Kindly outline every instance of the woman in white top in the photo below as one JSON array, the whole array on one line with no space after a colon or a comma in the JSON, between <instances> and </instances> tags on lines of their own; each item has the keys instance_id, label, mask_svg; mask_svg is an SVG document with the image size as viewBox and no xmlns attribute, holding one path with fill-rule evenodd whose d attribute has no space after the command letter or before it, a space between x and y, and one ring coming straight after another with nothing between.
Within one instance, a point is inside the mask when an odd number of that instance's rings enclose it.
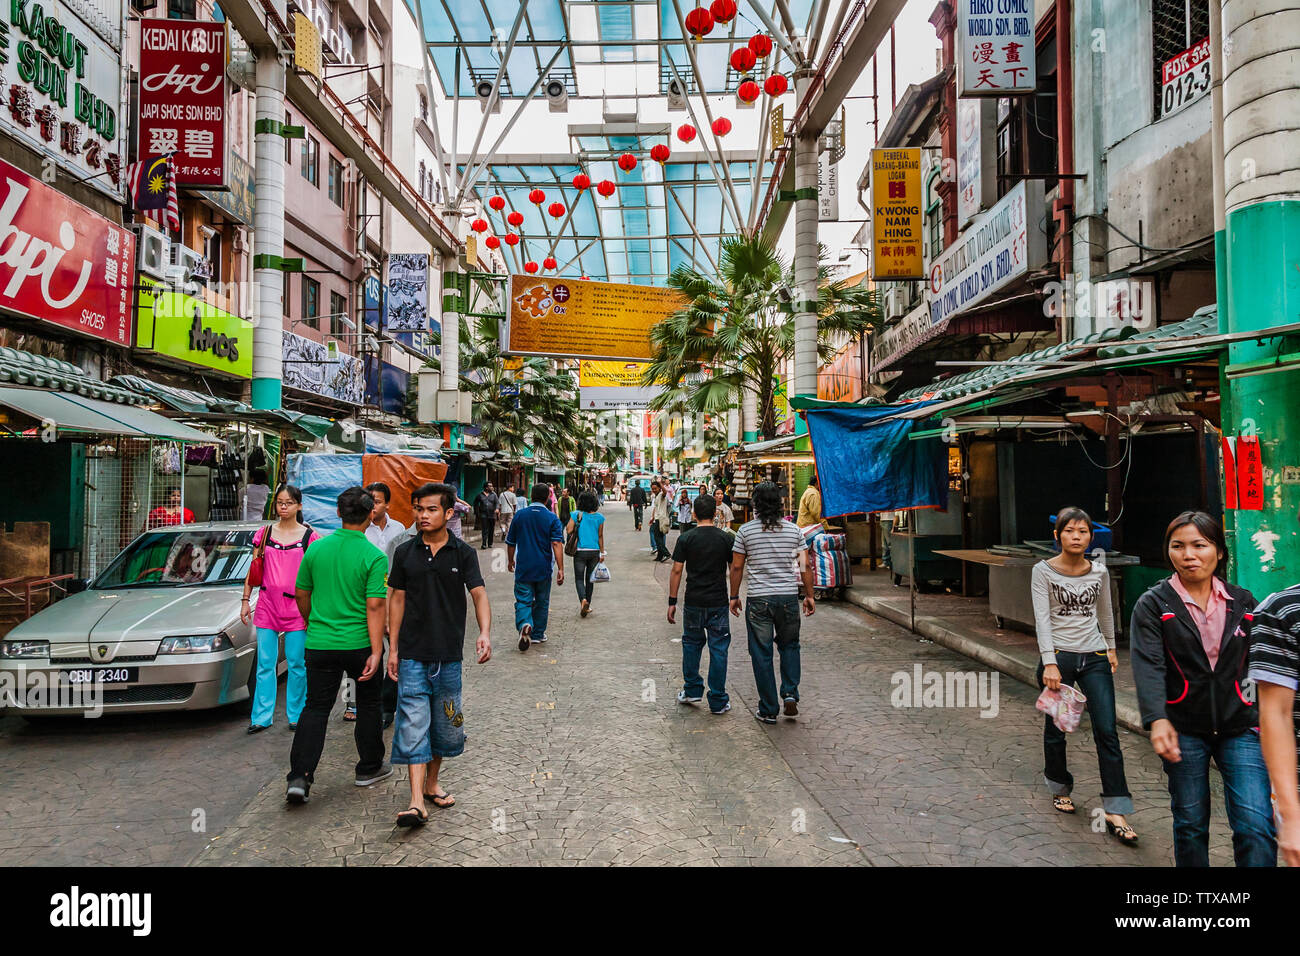
<instances>
[{"instance_id":1,"label":"woman in white top","mask_svg":"<svg viewBox=\"0 0 1300 956\"><path fill-rule=\"evenodd\" d=\"M1033 565L1031 583L1040 661L1037 672L1039 686L1058 691L1062 684L1075 684L1085 694L1100 770L1106 829L1126 845L1135 846L1139 838L1124 816L1133 811L1116 725L1113 673L1118 668L1109 575L1103 563L1090 561L1086 553L1092 541L1092 522L1084 510L1069 506L1058 513L1054 533L1061 549L1060 554ZM1047 714L1044 719L1045 778L1056 810L1071 814L1077 811L1070 797L1074 781L1066 766L1066 736Z\"/></svg>"},{"instance_id":2,"label":"woman in white top","mask_svg":"<svg viewBox=\"0 0 1300 956\"><path fill-rule=\"evenodd\" d=\"M716 511L714 521L715 526L719 527L729 532L731 531L731 525L734 519L734 515L731 508L725 503L724 492L721 487L717 487L714 492L714 497L716 505Z\"/></svg>"},{"instance_id":3,"label":"woman in white top","mask_svg":"<svg viewBox=\"0 0 1300 956\"><path fill-rule=\"evenodd\" d=\"M245 488L242 513L243 520L250 521L260 520L264 517L270 492L267 475L264 469L255 468L250 470L248 483Z\"/></svg>"}]
</instances>

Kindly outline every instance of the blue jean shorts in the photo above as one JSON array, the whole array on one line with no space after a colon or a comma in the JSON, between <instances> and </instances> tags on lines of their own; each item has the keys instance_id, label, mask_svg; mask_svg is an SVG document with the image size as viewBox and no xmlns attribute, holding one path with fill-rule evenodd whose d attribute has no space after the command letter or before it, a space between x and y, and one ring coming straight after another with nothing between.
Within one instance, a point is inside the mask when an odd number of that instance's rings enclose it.
<instances>
[{"instance_id":1,"label":"blue jean shorts","mask_svg":"<svg viewBox=\"0 0 1300 956\"><path fill-rule=\"evenodd\" d=\"M455 757L463 753L466 735L463 728L464 718L461 708L462 666L461 661L429 662L401 659L399 665L397 710L390 759L393 764L407 765L428 763L435 758Z\"/></svg>"}]
</instances>

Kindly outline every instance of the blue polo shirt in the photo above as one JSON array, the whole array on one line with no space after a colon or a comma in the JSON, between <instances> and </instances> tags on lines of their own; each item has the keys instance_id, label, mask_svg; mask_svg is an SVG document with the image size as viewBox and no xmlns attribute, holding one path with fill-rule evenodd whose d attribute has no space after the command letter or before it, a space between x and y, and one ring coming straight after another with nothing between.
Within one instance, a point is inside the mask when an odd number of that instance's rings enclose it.
<instances>
[{"instance_id":1,"label":"blue polo shirt","mask_svg":"<svg viewBox=\"0 0 1300 956\"><path fill-rule=\"evenodd\" d=\"M518 512L512 521L506 539L506 544L515 546L516 581L533 582L549 579L553 563L552 542L563 542L563 529L557 516L543 504L533 503Z\"/></svg>"}]
</instances>

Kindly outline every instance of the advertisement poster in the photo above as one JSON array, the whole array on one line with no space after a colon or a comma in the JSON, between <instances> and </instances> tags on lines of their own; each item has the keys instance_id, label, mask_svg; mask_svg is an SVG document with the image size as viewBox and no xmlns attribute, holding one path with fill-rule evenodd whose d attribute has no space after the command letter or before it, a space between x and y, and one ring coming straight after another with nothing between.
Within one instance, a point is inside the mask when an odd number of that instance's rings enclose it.
<instances>
[{"instance_id":1,"label":"advertisement poster","mask_svg":"<svg viewBox=\"0 0 1300 956\"><path fill-rule=\"evenodd\" d=\"M325 345L286 330L283 334L283 360L282 381L284 386L354 405L361 405L364 401L365 376L361 359L341 352L334 358L330 358Z\"/></svg>"},{"instance_id":2,"label":"advertisement poster","mask_svg":"<svg viewBox=\"0 0 1300 956\"><path fill-rule=\"evenodd\" d=\"M392 332L428 331L428 274L429 254L403 254L393 253L388 258L388 299L386 329Z\"/></svg>"},{"instance_id":3,"label":"advertisement poster","mask_svg":"<svg viewBox=\"0 0 1300 956\"><path fill-rule=\"evenodd\" d=\"M872 278L877 280L925 278L922 236L923 232L923 200L921 186L921 149L916 147L893 149L872 149L871 154L872 235Z\"/></svg>"},{"instance_id":4,"label":"advertisement poster","mask_svg":"<svg viewBox=\"0 0 1300 956\"><path fill-rule=\"evenodd\" d=\"M1202 98L1210 91L1211 81L1210 39L1206 38L1162 64L1161 116L1166 117L1178 112Z\"/></svg>"},{"instance_id":5,"label":"advertisement poster","mask_svg":"<svg viewBox=\"0 0 1300 956\"><path fill-rule=\"evenodd\" d=\"M663 390L659 386L642 386L641 377L648 366L647 363L583 360L579 367L580 408L586 410L604 410L620 408L641 409L647 408L651 400Z\"/></svg>"},{"instance_id":6,"label":"advertisement poster","mask_svg":"<svg viewBox=\"0 0 1300 956\"><path fill-rule=\"evenodd\" d=\"M1036 87L1035 0L999 0L996 4L990 0L957 0L954 4L957 22L959 74L959 96L1001 96L1033 93Z\"/></svg>"},{"instance_id":7,"label":"advertisement poster","mask_svg":"<svg viewBox=\"0 0 1300 956\"><path fill-rule=\"evenodd\" d=\"M591 281L559 280L517 275L512 277L506 325L506 353L527 355L643 361L651 359L649 329L684 306L679 292L666 288Z\"/></svg>"},{"instance_id":8,"label":"advertisement poster","mask_svg":"<svg viewBox=\"0 0 1300 956\"><path fill-rule=\"evenodd\" d=\"M226 186L227 162L226 106L228 101L226 73L229 51L226 23L149 18L141 20L138 145L139 157L163 157L173 153L178 186L217 188Z\"/></svg>"},{"instance_id":9,"label":"advertisement poster","mask_svg":"<svg viewBox=\"0 0 1300 956\"><path fill-rule=\"evenodd\" d=\"M0 161L0 288L0 309L55 324L74 331L125 346L130 344L136 238L131 230L117 225L7 163Z\"/></svg>"},{"instance_id":10,"label":"advertisement poster","mask_svg":"<svg viewBox=\"0 0 1300 956\"><path fill-rule=\"evenodd\" d=\"M964 230L978 214L996 201L996 181L994 177L996 166L996 104L988 100L978 99L963 99L958 101L957 117L958 226Z\"/></svg>"}]
</instances>

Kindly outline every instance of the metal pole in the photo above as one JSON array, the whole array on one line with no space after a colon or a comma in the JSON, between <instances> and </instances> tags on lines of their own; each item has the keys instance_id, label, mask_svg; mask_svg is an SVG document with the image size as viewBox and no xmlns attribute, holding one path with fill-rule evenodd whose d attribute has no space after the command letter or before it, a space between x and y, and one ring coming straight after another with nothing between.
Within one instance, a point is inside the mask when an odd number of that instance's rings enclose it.
<instances>
[{"instance_id":1,"label":"metal pole","mask_svg":"<svg viewBox=\"0 0 1300 956\"><path fill-rule=\"evenodd\" d=\"M749 0L749 5L763 23L765 27L790 58L795 68L801 68L804 64L804 58L792 45L765 10L761 6L759 0Z\"/></svg>"},{"instance_id":2,"label":"metal pole","mask_svg":"<svg viewBox=\"0 0 1300 956\"><path fill-rule=\"evenodd\" d=\"M759 204L759 184L763 168L765 164L765 151L766 141L771 115L771 97L765 97L763 105L759 131L759 136L751 178L751 200L749 214L747 221L747 230L751 235L755 230Z\"/></svg>"},{"instance_id":3,"label":"metal pole","mask_svg":"<svg viewBox=\"0 0 1300 956\"><path fill-rule=\"evenodd\" d=\"M794 144L795 156L795 290L792 303L795 323L794 350L794 395L816 397L818 359L817 348L818 266L818 136L802 136L796 131ZM804 70L795 76L796 91L801 106L811 84L811 71Z\"/></svg>"},{"instance_id":4,"label":"metal pole","mask_svg":"<svg viewBox=\"0 0 1300 956\"><path fill-rule=\"evenodd\" d=\"M458 45L455 51L454 64L455 74L453 92L453 125L451 137L451 153L449 166L452 177L457 177L457 167L459 163L457 146L458 140L460 93L461 49ZM454 199L449 190L445 198L446 202L450 204ZM419 4L424 0L414 0Z\"/></svg>"},{"instance_id":5,"label":"metal pole","mask_svg":"<svg viewBox=\"0 0 1300 956\"><path fill-rule=\"evenodd\" d=\"M441 133L439 128L428 46L425 42L427 38L422 12L422 0L414 0L414 4L421 43L423 72L427 91L429 115L433 121L430 125L438 148L438 165L443 196L449 198L448 178L443 153ZM456 56L457 69L455 83L459 83L459 61L460 51L457 47ZM459 97L454 95L453 110L459 102ZM453 119L453 144L455 135L455 119ZM454 144L452 157L454 169Z\"/></svg>"},{"instance_id":6,"label":"metal pole","mask_svg":"<svg viewBox=\"0 0 1300 956\"><path fill-rule=\"evenodd\" d=\"M253 332L253 355L252 406L258 410L277 410L281 408L283 356L283 271L277 266L284 252L285 196L284 169L285 141L279 131L284 121L285 66L275 50L262 50L256 59L256 117L262 129L255 134L255 183L258 199L254 215L254 262L260 260L265 264L254 269L257 292L257 307Z\"/></svg>"},{"instance_id":7,"label":"metal pole","mask_svg":"<svg viewBox=\"0 0 1300 956\"><path fill-rule=\"evenodd\" d=\"M511 53L512 53L518 32L522 24L529 0L520 0L520 5L517 13L489 95L473 145L469 154L471 158L476 155L488 122L498 97L501 80ZM455 206L458 207L466 192L464 185L465 180L462 178ZM459 77L456 92L459 93Z\"/></svg>"},{"instance_id":8,"label":"metal pole","mask_svg":"<svg viewBox=\"0 0 1300 956\"><path fill-rule=\"evenodd\" d=\"M706 258L714 270L715 274L719 271L717 264L710 255L706 246L690 214L688 214L676 193L665 185L666 192L671 196L689 225Z\"/></svg>"},{"instance_id":9,"label":"metal pole","mask_svg":"<svg viewBox=\"0 0 1300 956\"><path fill-rule=\"evenodd\" d=\"M732 217L735 228L739 231L743 228L743 223L732 193L728 190L711 154L702 131L700 137L701 144L704 148L704 154L711 170L718 188L724 199L724 206ZM670 55L667 60L676 80L683 90L687 89ZM689 97L684 93L683 98L693 123L698 127L699 123ZM721 153L718 160L721 161Z\"/></svg>"}]
</instances>

